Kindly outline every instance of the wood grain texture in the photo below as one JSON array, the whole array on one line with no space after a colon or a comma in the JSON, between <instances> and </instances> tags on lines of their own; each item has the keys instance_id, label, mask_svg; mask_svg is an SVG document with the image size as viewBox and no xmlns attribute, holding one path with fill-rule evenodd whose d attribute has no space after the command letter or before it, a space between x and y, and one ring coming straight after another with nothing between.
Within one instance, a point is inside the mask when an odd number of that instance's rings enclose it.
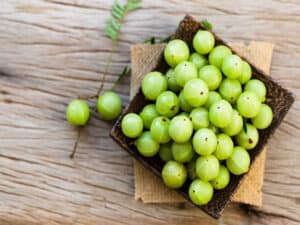
<instances>
[{"instance_id":1,"label":"wood grain texture","mask_svg":"<svg viewBox=\"0 0 300 225\"><path fill-rule=\"evenodd\" d=\"M135 160L134 162L135 182L135 199L139 199L146 203L175 203L184 202L187 201L175 192L167 188L166 188L162 181L151 172L146 169L142 164ZM160 57L165 45L161 44L152 45L138 44L131 47L131 65L132 71L131 76L130 95L131 99L136 93L145 74L152 70L156 67L156 63ZM266 152L264 151L254 163L253 167L250 171L233 197L233 201L252 205L258 207L262 205L262 189L264 173L264 169ZM236 52L244 57L257 67L263 70L264 74L269 74L271 63L274 44L263 42L252 42L248 45L236 44L232 43L231 45Z\"/></svg>"},{"instance_id":2,"label":"wood grain texture","mask_svg":"<svg viewBox=\"0 0 300 225\"><path fill-rule=\"evenodd\" d=\"M0 2L0 197L0 225L55 224L198 224L216 224L218 223L190 205L146 205L133 199L134 193L132 159L107 136L112 124L101 121L95 115L84 130L79 145L79 150L74 160L69 159L76 135L76 130L69 126L65 120L64 112L67 102L78 95L92 95L96 92L103 73L106 59L110 52L111 42L104 36L103 31L112 1L100 0L6 0ZM223 222L227 224L300 224L300 174L299 153L300 139L300 100L300 69L299 65L300 57L300 6L297 0L225 1L194 0L183 3L179 0L143 0L143 9L130 14L122 31L120 44L105 84L106 89L116 80L117 75L130 60L130 45L141 42L150 36L164 37L173 32L179 20L187 13L200 19L206 18L214 24L215 30L219 35L232 42L248 42L252 40L266 41L275 43L273 62L270 73L275 80L295 93L296 99L292 109L267 146L273 150L267 152L266 170L263 191L263 205L261 209L240 209L237 205L233 205L224 212ZM126 103L129 95L129 78L116 89ZM90 101L90 106L94 105L95 101Z\"/></svg>"}]
</instances>

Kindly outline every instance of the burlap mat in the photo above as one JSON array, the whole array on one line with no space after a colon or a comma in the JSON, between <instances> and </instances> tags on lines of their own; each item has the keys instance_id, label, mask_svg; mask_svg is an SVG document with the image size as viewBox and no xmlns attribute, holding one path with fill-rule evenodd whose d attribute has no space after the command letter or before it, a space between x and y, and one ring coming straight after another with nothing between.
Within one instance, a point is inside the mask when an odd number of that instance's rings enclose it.
<instances>
[{"instance_id":1,"label":"burlap mat","mask_svg":"<svg viewBox=\"0 0 300 225\"><path fill-rule=\"evenodd\" d=\"M158 177L157 177L138 162L134 160L135 186L135 200L141 199L145 203L174 203L185 202L186 200L174 191L167 188ZM159 57L165 46L161 44L149 45L140 44L132 46L131 51L131 65L132 69L131 82L131 89L130 93L131 97L134 95L139 87L141 80L145 74L153 70ZM262 206L262 190L264 171L264 167L266 154L266 150L265 148L257 158L251 169L246 176L241 185L233 197L233 201L258 206ZM256 66L263 70L267 74L269 74L273 50L273 43L257 42L252 42L247 46L240 44L232 44L232 48L236 50L238 53L246 58Z\"/></svg>"}]
</instances>

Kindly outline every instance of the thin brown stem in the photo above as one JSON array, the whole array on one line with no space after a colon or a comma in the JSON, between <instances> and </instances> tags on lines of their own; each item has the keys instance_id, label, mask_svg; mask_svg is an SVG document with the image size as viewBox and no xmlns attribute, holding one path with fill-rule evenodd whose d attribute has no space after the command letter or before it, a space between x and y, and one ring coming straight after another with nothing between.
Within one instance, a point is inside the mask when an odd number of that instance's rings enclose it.
<instances>
[{"instance_id":1,"label":"thin brown stem","mask_svg":"<svg viewBox=\"0 0 300 225\"><path fill-rule=\"evenodd\" d=\"M93 99L98 97L103 89L106 80L106 76L110 67L111 63L112 63L113 55L114 54L118 44L117 41L114 41L112 47L112 49L106 64L104 73L102 77L102 79L100 79L101 84L97 91L98 92L94 95L89 95L91 96L84 95L78 96L78 99L84 100L88 100Z\"/></svg>"},{"instance_id":2,"label":"thin brown stem","mask_svg":"<svg viewBox=\"0 0 300 225\"><path fill-rule=\"evenodd\" d=\"M93 99L98 97L98 95L82 95L78 96L78 99L83 100L88 100Z\"/></svg>"},{"instance_id":3,"label":"thin brown stem","mask_svg":"<svg viewBox=\"0 0 300 225\"><path fill-rule=\"evenodd\" d=\"M117 42L115 41L114 40L111 52L107 61L107 63L105 69L104 76L103 74L101 81L100 79L101 84L97 91L97 93L96 95L86 96L78 96L78 99L84 100L88 100L93 98L97 98L100 94L104 86L104 84L106 80L106 76L109 68L112 62L113 56L117 47ZM70 156L71 159L73 159L76 153L78 145L80 139L81 131L82 128L78 128L77 138L74 145L72 153Z\"/></svg>"},{"instance_id":4,"label":"thin brown stem","mask_svg":"<svg viewBox=\"0 0 300 225\"><path fill-rule=\"evenodd\" d=\"M78 145L80 138L82 127L78 127L77 132L77 137L74 145L73 150L70 156L71 159L73 159L76 153L78 146Z\"/></svg>"},{"instance_id":5,"label":"thin brown stem","mask_svg":"<svg viewBox=\"0 0 300 225\"><path fill-rule=\"evenodd\" d=\"M107 62L105 69L105 70L101 83L100 87L98 88L96 96L99 96L104 86L106 80L106 76L108 72L108 68L109 69L113 59L113 55L115 52L118 45L118 42L116 41L114 41L112 47L111 54L110 54L108 59Z\"/></svg>"},{"instance_id":6,"label":"thin brown stem","mask_svg":"<svg viewBox=\"0 0 300 225\"><path fill-rule=\"evenodd\" d=\"M107 33L105 34L108 36L113 40L111 51L106 64L103 76L100 79L101 84L97 91L96 95L86 96L87 95L78 96L78 99L84 100L88 100L96 98L100 95L104 87L104 86L106 79L107 74L113 59L113 55L114 55L118 46L118 39L120 32L120 26L118 29L114 28L113 29L117 31L116 36L115 38L111 38L113 37ZM122 18L118 17L117 22L119 23L119 27L124 21L124 18L128 11L134 10L140 8L140 6L136 4L139 7L132 7L132 3L130 8L129 1L124 5L124 10ZM69 158L74 158L79 142L82 128L78 128L77 138L74 145L72 153ZM125 75L122 76L122 77L118 79L114 85L108 90L110 90L114 89L116 85ZM113 18L116 19L114 15L113 14Z\"/></svg>"}]
</instances>

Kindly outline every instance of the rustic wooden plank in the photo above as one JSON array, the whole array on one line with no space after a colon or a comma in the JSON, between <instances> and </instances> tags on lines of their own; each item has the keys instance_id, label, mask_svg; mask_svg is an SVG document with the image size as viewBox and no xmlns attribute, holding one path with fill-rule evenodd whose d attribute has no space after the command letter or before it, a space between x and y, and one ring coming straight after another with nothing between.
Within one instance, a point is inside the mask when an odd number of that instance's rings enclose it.
<instances>
[{"instance_id":1,"label":"rustic wooden plank","mask_svg":"<svg viewBox=\"0 0 300 225\"><path fill-rule=\"evenodd\" d=\"M146 205L134 200L132 159L117 146L107 135L111 125L94 117L84 131L79 144L78 153L73 161L68 158L73 146L77 131L65 123L64 112L67 102L78 95L87 95L95 93L104 70L105 61L110 52L111 42L102 34L112 1L98 0L31 0L27 1L15 0L0 1L0 175L0 225L15 224L142 224L199 224L199 221L206 224L218 224L191 205ZM214 24L215 31L227 40L233 42L246 42L252 40L272 42L276 43L271 74L277 81L295 93L296 101L292 109L279 129L270 141L267 155L265 179L263 190L263 207L259 210L251 210L241 209L235 204L224 212L223 222L227 224L298 224L300 220L299 208L300 190L299 160L300 152L296 150L300 144L300 118L298 114L300 110L300 80L299 76L300 44L299 35L300 9L299 2L295 0L284 1L280 0L244 1L189 1L171 0L159 1L143 0L143 9L129 15L122 30L121 41L105 83L105 88L109 87L117 78L116 74L130 61L130 45L142 41L150 36L164 37L173 32L178 22L184 14L189 13L200 19L207 18ZM129 87L129 78L116 89L128 103ZM90 106L94 105L94 101L90 101Z\"/></svg>"}]
</instances>

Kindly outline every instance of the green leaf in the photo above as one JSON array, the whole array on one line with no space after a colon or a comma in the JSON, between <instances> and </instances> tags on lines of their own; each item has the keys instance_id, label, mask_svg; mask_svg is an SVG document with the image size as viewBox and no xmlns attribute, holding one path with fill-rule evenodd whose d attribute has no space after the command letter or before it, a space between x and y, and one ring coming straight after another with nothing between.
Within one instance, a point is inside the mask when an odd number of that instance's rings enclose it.
<instances>
[{"instance_id":1,"label":"green leaf","mask_svg":"<svg viewBox=\"0 0 300 225\"><path fill-rule=\"evenodd\" d=\"M161 43L167 43L172 39L172 35L170 35L166 37L159 42Z\"/></svg>"},{"instance_id":2,"label":"green leaf","mask_svg":"<svg viewBox=\"0 0 300 225\"><path fill-rule=\"evenodd\" d=\"M122 72L118 75L118 78L110 89L111 90L113 90L116 86L117 85L127 76L130 74L130 70L131 70L129 66L127 65L123 68Z\"/></svg>"},{"instance_id":3,"label":"green leaf","mask_svg":"<svg viewBox=\"0 0 300 225\"><path fill-rule=\"evenodd\" d=\"M113 40L116 40L118 36L117 30L116 32L112 27L108 26L106 27L105 28L105 34Z\"/></svg>"},{"instance_id":4,"label":"green leaf","mask_svg":"<svg viewBox=\"0 0 300 225\"><path fill-rule=\"evenodd\" d=\"M162 39L157 40L159 39L158 38L153 36L153 37L150 38L143 41L143 43L155 44L158 43L167 43L171 40L172 36L173 35L170 35Z\"/></svg>"},{"instance_id":5,"label":"green leaf","mask_svg":"<svg viewBox=\"0 0 300 225\"><path fill-rule=\"evenodd\" d=\"M246 134L247 132L247 119L245 118L243 118L243 129Z\"/></svg>"},{"instance_id":6,"label":"green leaf","mask_svg":"<svg viewBox=\"0 0 300 225\"><path fill-rule=\"evenodd\" d=\"M118 22L117 23L115 19L111 18L107 20L107 22L110 26L111 25L112 28L117 31L120 29L120 24Z\"/></svg>"},{"instance_id":7,"label":"green leaf","mask_svg":"<svg viewBox=\"0 0 300 225\"><path fill-rule=\"evenodd\" d=\"M130 0L126 1L129 3L133 3L137 4L142 2L142 0Z\"/></svg>"},{"instance_id":8,"label":"green leaf","mask_svg":"<svg viewBox=\"0 0 300 225\"><path fill-rule=\"evenodd\" d=\"M151 37L151 38L144 40L143 43L155 44L156 42L156 37Z\"/></svg>"},{"instance_id":9,"label":"green leaf","mask_svg":"<svg viewBox=\"0 0 300 225\"><path fill-rule=\"evenodd\" d=\"M112 12L111 12L113 17L118 18L116 19L122 20L124 15L123 12L116 10L112 10Z\"/></svg>"},{"instance_id":10,"label":"green leaf","mask_svg":"<svg viewBox=\"0 0 300 225\"><path fill-rule=\"evenodd\" d=\"M113 3L113 8L118 9L116 10L124 11L124 6L122 6L118 0L116 0L114 4Z\"/></svg>"},{"instance_id":11,"label":"green leaf","mask_svg":"<svg viewBox=\"0 0 300 225\"><path fill-rule=\"evenodd\" d=\"M209 20L203 20L202 19L201 24L204 28L208 30L212 30L213 29L213 25L209 22L207 21Z\"/></svg>"},{"instance_id":12,"label":"green leaf","mask_svg":"<svg viewBox=\"0 0 300 225\"><path fill-rule=\"evenodd\" d=\"M123 69L121 73L120 75L119 73L119 77L117 81L121 81L124 77L128 75L130 71L130 68L127 64Z\"/></svg>"},{"instance_id":13,"label":"green leaf","mask_svg":"<svg viewBox=\"0 0 300 225\"><path fill-rule=\"evenodd\" d=\"M120 4L118 0L116 0L112 7L111 14L112 12L112 16L120 20L122 20L124 18L125 8L121 5Z\"/></svg>"},{"instance_id":14,"label":"green leaf","mask_svg":"<svg viewBox=\"0 0 300 225\"><path fill-rule=\"evenodd\" d=\"M110 37L114 41L118 39L118 38L122 23L127 12L133 10L140 8L139 2L140 4L141 0L127 0L127 3L124 5L121 4L119 0L115 0L112 6L111 11L112 18L108 19L107 22L107 27L105 28L105 32L106 36Z\"/></svg>"},{"instance_id":15,"label":"green leaf","mask_svg":"<svg viewBox=\"0 0 300 225\"><path fill-rule=\"evenodd\" d=\"M135 3L127 3L126 8L126 9L130 11L131 9L131 11L134 10L142 8L141 7L139 4Z\"/></svg>"}]
</instances>

